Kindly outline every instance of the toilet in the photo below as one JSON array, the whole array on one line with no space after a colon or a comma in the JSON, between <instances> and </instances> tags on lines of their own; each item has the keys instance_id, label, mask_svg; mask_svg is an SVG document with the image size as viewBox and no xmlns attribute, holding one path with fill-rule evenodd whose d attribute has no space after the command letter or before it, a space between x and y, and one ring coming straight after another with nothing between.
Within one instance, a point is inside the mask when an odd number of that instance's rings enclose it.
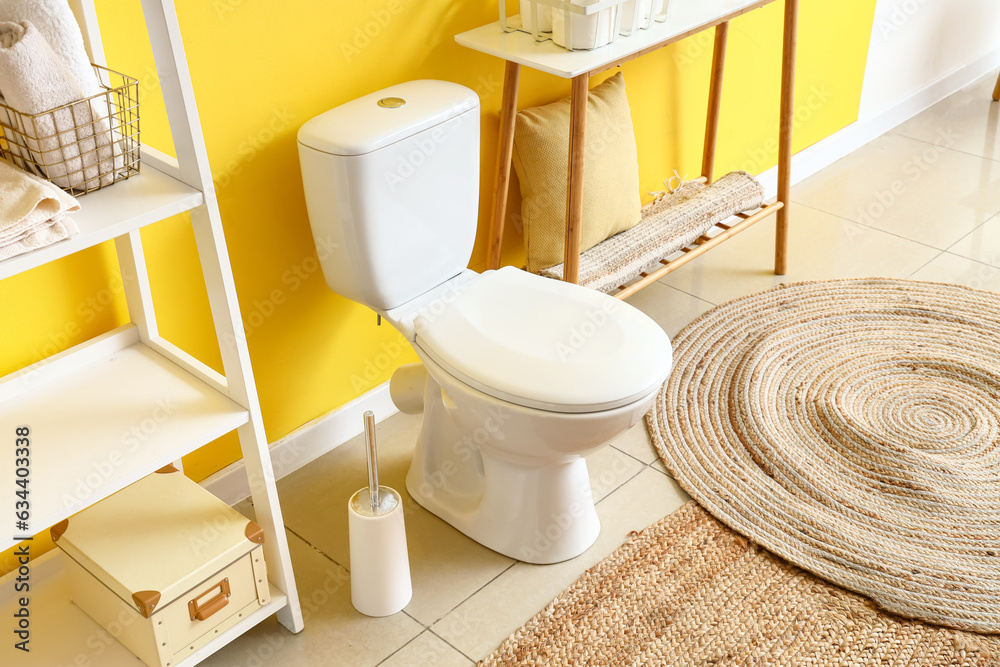
<instances>
[{"instance_id":1,"label":"toilet","mask_svg":"<svg viewBox=\"0 0 1000 667\"><path fill-rule=\"evenodd\" d=\"M479 274L467 268L473 248L479 212L480 110L477 94L464 86L435 79L402 83L343 104L304 123L297 136L309 220L327 284L335 292L369 307L406 337L422 362L397 369L390 382L391 399L403 413L422 413L422 422L405 485L415 502L480 543L513 559L539 564L559 562L579 555L596 541L600 529L585 458L644 417L670 370L671 342L659 326L636 308L602 293L508 267Z\"/></svg>"}]
</instances>

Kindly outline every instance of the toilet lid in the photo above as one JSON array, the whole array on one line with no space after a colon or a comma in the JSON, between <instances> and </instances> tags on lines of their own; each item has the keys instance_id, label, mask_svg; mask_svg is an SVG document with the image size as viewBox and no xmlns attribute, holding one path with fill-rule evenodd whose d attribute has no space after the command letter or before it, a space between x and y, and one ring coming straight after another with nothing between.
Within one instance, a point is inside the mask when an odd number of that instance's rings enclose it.
<instances>
[{"instance_id":1,"label":"toilet lid","mask_svg":"<svg viewBox=\"0 0 1000 667\"><path fill-rule=\"evenodd\" d=\"M671 343L661 327L639 310L615 298L582 287L506 267L496 271L487 271L445 302L426 309L415 318L416 344L433 360L458 379L483 392L514 404L557 412L595 412L630 404L658 388L670 373Z\"/></svg>"}]
</instances>

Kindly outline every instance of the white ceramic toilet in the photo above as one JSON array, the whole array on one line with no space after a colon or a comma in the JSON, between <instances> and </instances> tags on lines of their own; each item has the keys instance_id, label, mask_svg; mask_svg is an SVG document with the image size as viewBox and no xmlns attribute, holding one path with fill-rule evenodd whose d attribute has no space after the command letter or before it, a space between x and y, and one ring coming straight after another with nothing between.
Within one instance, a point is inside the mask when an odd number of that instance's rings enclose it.
<instances>
[{"instance_id":1,"label":"white ceramic toilet","mask_svg":"<svg viewBox=\"0 0 1000 667\"><path fill-rule=\"evenodd\" d=\"M553 563L579 555L595 541L600 529L584 458L638 421L650 407L671 366L670 340L658 325L634 307L603 294L508 267L479 274L467 269L477 230L479 171L479 101L474 92L458 84L424 79L397 85L341 105L305 123L297 134L310 223L329 288L374 310L409 339L422 362L398 369L389 385L393 400L403 412L423 412L423 421L405 486L416 502L480 543L513 558L534 563Z\"/></svg>"}]
</instances>

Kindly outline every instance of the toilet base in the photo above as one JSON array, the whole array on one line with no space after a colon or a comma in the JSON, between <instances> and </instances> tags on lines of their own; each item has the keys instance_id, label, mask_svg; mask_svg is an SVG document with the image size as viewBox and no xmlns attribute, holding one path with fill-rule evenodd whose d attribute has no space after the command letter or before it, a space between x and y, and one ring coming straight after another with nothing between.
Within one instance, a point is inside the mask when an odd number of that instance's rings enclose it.
<instances>
[{"instance_id":1,"label":"toilet base","mask_svg":"<svg viewBox=\"0 0 1000 667\"><path fill-rule=\"evenodd\" d=\"M450 493L447 488L421 475L416 456L406 478L406 489L417 503L481 544L511 558L534 564L551 564L574 558L588 549L596 540L600 531L600 523L593 501L586 461L580 456L542 467L524 464L481 448L483 491L477 502L468 496Z\"/></svg>"},{"instance_id":2,"label":"toilet base","mask_svg":"<svg viewBox=\"0 0 1000 667\"><path fill-rule=\"evenodd\" d=\"M402 367L393 378L393 401L411 413L421 410L423 418L406 481L407 491L419 504L477 542L514 559L537 564L556 563L576 557L588 549L599 537L600 523L595 507L585 457L605 448L612 439L641 420L657 397L658 386L634 403L606 411L569 413L551 412L505 402L477 390L454 378L417 348L426 372L414 367Z\"/></svg>"}]
</instances>

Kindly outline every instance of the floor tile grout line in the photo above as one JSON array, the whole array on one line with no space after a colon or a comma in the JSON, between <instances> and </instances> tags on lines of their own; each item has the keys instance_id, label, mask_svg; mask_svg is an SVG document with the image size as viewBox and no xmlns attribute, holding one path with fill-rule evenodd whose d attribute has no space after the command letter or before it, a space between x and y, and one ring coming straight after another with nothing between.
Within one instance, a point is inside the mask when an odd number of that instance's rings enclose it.
<instances>
[{"instance_id":1,"label":"floor tile grout line","mask_svg":"<svg viewBox=\"0 0 1000 667\"><path fill-rule=\"evenodd\" d=\"M432 630L434 629L428 628L427 631L439 639L447 645L466 658L476 664L478 661L454 645L446 639L437 633Z\"/></svg>"},{"instance_id":2,"label":"floor tile grout line","mask_svg":"<svg viewBox=\"0 0 1000 667\"><path fill-rule=\"evenodd\" d=\"M996 212L985 219L974 228L943 250L946 252L957 255L957 253L951 253L952 248L953 248L963 241L964 239L981 230L986 224L1000 216L1000 211Z\"/></svg>"},{"instance_id":3,"label":"floor tile grout line","mask_svg":"<svg viewBox=\"0 0 1000 667\"><path fill-rule=\"evenodd\" d=\"M643 465L649 465L645 461L622 449L613 444L609 444L610 447L618 452L627 456Z\"/></svg>"},{"instance_id":4,"label":"floor tile grout line","mask_svg":"<svg viewBox=\"0 0 1000 667\"><path fill-rule=\"evenodd\" d=\"M635 478L636 475L640 474L647 465L640 460L632 456L626 452L624 452L613 447L616 450L640 464L640 468L632 475L627 479L616 485L613 489L609 491L598 501L594 502L595 507L605 498L615 491L616 491L630 481Z\"/></svg>"},{"instance_id":5,"label":"floor tile grout line","mask_svg":"<svg viewBox=\"0 0 1000 667\"><path fill-rule=\"evenodd\" d=\"M429 632L429 629L404 611L403 613L410 618L420 624L423 629L414 636L398 647L388 655L377 663L376 662L375 667L382 665L407 646L415 641L426 632Z\"/></svg>"},{"instance_id":6,"label":"floor tile grout line","mask_svg":"<svg viewBox=\"0 0 1000 667\"><path fill-rule=\"evenodd\" d=\"M945 250L941 250L939 253L918 268L907 276L907 279L912 280L914 276L935 261L945 255L949 253Z\"/></svg>"},{"instance_id":7,"label":"floor tile grout line","mask_svg":"<svg viewBox=\"0 0 1000 667\"><path fill-rule=\"evenodd\" d=\"M617 492L627 484L644 472L644 471L647 466L643 466L634 474L613 490L609 492L603 497L598 501L594 503L595 507L600 504L604 502L615 493Z\"/></svg>"},{"instance_id":8,"label":"floor tile grout line","mask_svg":"<svg viewBox=\"0 0 1000 667\"><path fill-rule=\"evenodd\" d=\"M974 263L986 268L993 270L1000 270L1000 266L996 266L990 263L979 260L954 253L944 249L941 254L934 258L935 260L945 255L958 259ZM960 283L951 283L955 285ZM986 290L990 292L994 290Z\"/></svg>"},{"instance_id":9,"label":"floor tile grout line","mask_svg":"<svg viewBox=\"0 0 1000 667\"><path fill-rule=\"evenodd\" d=\"M946 146L936 142L902 133L893 131L900 126L888 131L876 139L890 134L895 137L909 140L925 144L939 149L946 150L951 152L992 162L996 162L1000 163L1000 160L990 157L981 155L949 146ZM908 120L917 117L915 116Z\"/></svg>"},{"instance_id":10,"label":"floor tile grout line","mask_svg":"<svg viewBox=\"0 0 1000 667\"><path fill-rule=\"evenodd\" d=\"M893 136L901 137L926 144L936 147L972 157L978 158L992 162L1000 163L1000 160L995 158L974 153L956 148L946 146L921 138L899 133L895 133Z\"/></svg>"},{"instance_id":11,"label":"floor tile grout line","mask_svg":"<svg viewBox=\"0 0 1000 667\"><path fill-rule=\"evenodd\" d=\"M427 629L431 629L436 624L444 619L480 592L494 581L516 565L522 561L514 560L505 568L469 595L462 600L443 615L427 625Z\"/></svg>"},{"instance_id":12,"label":"floor tile grout line","mask_svg":"<svg viewBox=\"0 0 1000 667\"><path fill-rule=\"evenodd\" d=\"M691 297L708 304L713 307L719 305L703 297L665 282L668 276L673 274L666 275L655 282L664 286L677 291L687 296Z\"/></svg>"},{"instance_id":13,"label":"floor tile grout line","mask_svg":"<svg viewBox=\"0 0 1000 667\"><path fill-rule=\"evenodd\" d=\"M713 307L718 305L699 295L688 292L668 283L664 282L670 274L666 275L655 282L661 284L670 289L674 290L708 304Z\"/></svg>"},{"instance_id":14,"label":"floor tile grout line","mask_svg":"<svg viewBox=\"0 0 1000 667\"><path fill-rule=\"evenodd\" d=\"M658 460L654 462L647 465L647 467L657 472L666 476L671 479L674 479L673 475L668 470L664 470L656 467L655 463L662 463L662 461L658 459ZM664 466L665 469L665 463Z\"/></svg>"},{"instance_id":15,"label":"floor tile grout line","mask_svg":"<svg viewBox=\"0 0 1000 667\"><path fill-rule=\"evenodd\" d=\"M890 135L926 144L938 148L960 154L981 159L1000 164L1000 160L985 156L982 156L946 146L937 143L895 132L896 128L893 128L875 138L876 139ZM800 205L838 218L892 235L902 239L911 241L940 250L947 250L905 237L893 233L843 216L837 213L824 210L797 200L794 194L791 197L791 204ZM995 211L978 223L974 229L968 233L973 232L986 222L1000 214L1000 211ZM864 145L851 153L850 155L864 148ZM813 176L819 175L826 168L817 172ZM958 243L961 239L950 245L949 248Z\"/></svg>"},{"instance_id":16,"label":"floor tile grout line","mask_svg":"<svg viewBox=\"0 0 1000 667\"><path fill-rule=\"evenodd\" d=\"M408 612L403 608L402 613L423 627L425 630L430 628L428 626Z\"/></svg>"},{"instance_id":17,"label":"floor tile grout line","mask_svg":"<svg viewBox=\"0 0 1000 667\"><path fill-rule=\"evenodd\" d=\"M946 250L927 243L899 235L893 232L869 225L862 222L845 217L842 215L799 202L795 202L793 197L793 202L797 205L838 219L839 220L860 226L873 231L891 236L897 239L917 244L930 249L940 252L945 252ZM973 233L980 226L998 215L994 214L980 222L973 230L968 233ZM949 246L951 248L957 241Z\"/></svg>"},{"instance_id":18,"label":"floor tile grout line","mask_svg":"<svg viewBox=\"0 0 1000 667\"><path fill-rule=\"evenodd\" d=\"M331 562L345 570L346 572L350 573L350 569L341 564L321 549L306 539L285 523L285 529L318 553Z\"/></svg>"}]
</instances>

